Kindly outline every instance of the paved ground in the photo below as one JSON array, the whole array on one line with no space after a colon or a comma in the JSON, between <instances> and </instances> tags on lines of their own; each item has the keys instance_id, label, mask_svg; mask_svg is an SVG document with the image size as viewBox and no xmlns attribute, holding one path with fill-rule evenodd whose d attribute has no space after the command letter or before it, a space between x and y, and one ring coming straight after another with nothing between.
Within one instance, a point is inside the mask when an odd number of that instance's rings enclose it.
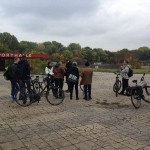
<instances>
[{"instance_id":1,"label":"paved ground","mask_svg":"<svg viewBox=\"0 0 150 150\"><path fill-rule=\"evenodd\" d=\"M2 74L0 74L0 150L10 150L14 149L21 150L82 150L150 150L150 105L143 102L141 108L137 110L134 109L132 105L129 97L122 96L116 97L112 90L112 86L115 79L115 75L111 73L94 73L92 92L93 90L92 101L87 101L83 100L83 95L80 91L80 100L69 100L69 96L68 92L64 101L60 106L50 106L43 97L39 104L39 105L34 104L26 108L18 106L16 103L12 103L9 98L10 88L9 82L4 80ZM134 79L138 78L142 75L135 75ZM150 75L146 75L146 80L150 79Z\"/></svg>"}]
</instances>

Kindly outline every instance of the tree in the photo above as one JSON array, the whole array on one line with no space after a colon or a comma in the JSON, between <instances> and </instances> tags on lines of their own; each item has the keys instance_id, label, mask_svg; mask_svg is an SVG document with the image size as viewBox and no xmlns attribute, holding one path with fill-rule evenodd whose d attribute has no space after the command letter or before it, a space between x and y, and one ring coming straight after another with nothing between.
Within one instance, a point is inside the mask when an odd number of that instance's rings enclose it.
<instances>
[{"instance_id":1,"label":"tree","mask_svg":"<svg viewBox=\"0 0 150 150\"><path fill-rule=\"evenodd\" d=\"M68 44L70 45L66 48L69 50L73 52L74 53L79 50L81 50L81 48L80 44L74 43L70 43L72 44Z\"/></svg>"},{"instance_id":2,"label":"tree","mask_svg":"<svg viewBox=\"0 0 150 150\"><path fill-rule=\"evenodd\" d=\"M6 45L8 46L6 47L8 47L10 51L18 51L18 49L19 43L16 37L15 36L10 34L11 33L3 32L5 33L0 33L0 43Z\"/></svg>"}]
</instances>

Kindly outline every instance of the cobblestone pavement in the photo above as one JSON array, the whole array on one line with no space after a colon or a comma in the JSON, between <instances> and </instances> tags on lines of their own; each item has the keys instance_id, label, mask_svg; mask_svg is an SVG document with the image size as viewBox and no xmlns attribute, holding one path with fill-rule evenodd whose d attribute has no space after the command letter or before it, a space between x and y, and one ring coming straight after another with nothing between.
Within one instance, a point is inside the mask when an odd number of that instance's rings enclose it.
<instances>
[{"instance_id":1,"label":"cobblestone pavement","mask_svg":"<svg viewBox=\"0 0 150 150\"><path fill-rule=\"evenodd\" d=\"M63 150L150 150L150 105L142 101L142 105L140 109L136 110L132 105L129 97L119 95L116 99L116 97L112 90L112 86L115 79L115 75L111 73L94 73L92 91L93 92L91 101L87 101L83 100L83 94L80 90L80 100L69 100L69 96L68 92L64 101L60 106L53 106L46 102L45 98L42 98L39 104L33 104L28 107L21 107L14 102L14 103L9 99L10 89L10 84L8 81L4 80L2 74L0 74L0 150ZM134 79L138 78L142 75L134 75ZM150 79L150 75L146 75L146 80Z\"/></svg>"}]
</instances>

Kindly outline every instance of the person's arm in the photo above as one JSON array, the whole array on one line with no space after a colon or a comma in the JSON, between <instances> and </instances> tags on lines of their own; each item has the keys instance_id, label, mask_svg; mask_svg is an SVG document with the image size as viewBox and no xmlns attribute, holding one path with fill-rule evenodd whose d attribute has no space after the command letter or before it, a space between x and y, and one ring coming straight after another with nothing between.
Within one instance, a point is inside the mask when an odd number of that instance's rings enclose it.
<instances>
[{"instance_id":1,"label":"person's arm","mask_svg":"<svg viewBox=\"0 0 150 150\"><path fill-rule=\"evenodd\" d=\"M45 69L45 73L46 75L49 74L49 70L47 66Z\"/></svg>"}]
</instances>

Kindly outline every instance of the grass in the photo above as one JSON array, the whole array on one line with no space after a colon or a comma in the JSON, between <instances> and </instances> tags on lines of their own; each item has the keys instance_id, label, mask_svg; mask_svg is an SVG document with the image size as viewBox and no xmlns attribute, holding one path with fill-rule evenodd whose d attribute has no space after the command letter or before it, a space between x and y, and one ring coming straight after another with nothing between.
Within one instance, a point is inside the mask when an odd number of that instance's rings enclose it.
<instances>
[{"instance_id":1,"label":"grass","mask_svg":"<svg viewBox=\"0 0 150 150\"><path fill-rule=\"evenodd\" d=\"M109 69L101 68L97 68L99 69L94 69L95 72L108 72L109 73L118 72L121 70L117 69ZM150 69L133 69L133 73L136 74L141 74L145 73L146 74L150 74Z\"/></svg>"}]
</instances>

